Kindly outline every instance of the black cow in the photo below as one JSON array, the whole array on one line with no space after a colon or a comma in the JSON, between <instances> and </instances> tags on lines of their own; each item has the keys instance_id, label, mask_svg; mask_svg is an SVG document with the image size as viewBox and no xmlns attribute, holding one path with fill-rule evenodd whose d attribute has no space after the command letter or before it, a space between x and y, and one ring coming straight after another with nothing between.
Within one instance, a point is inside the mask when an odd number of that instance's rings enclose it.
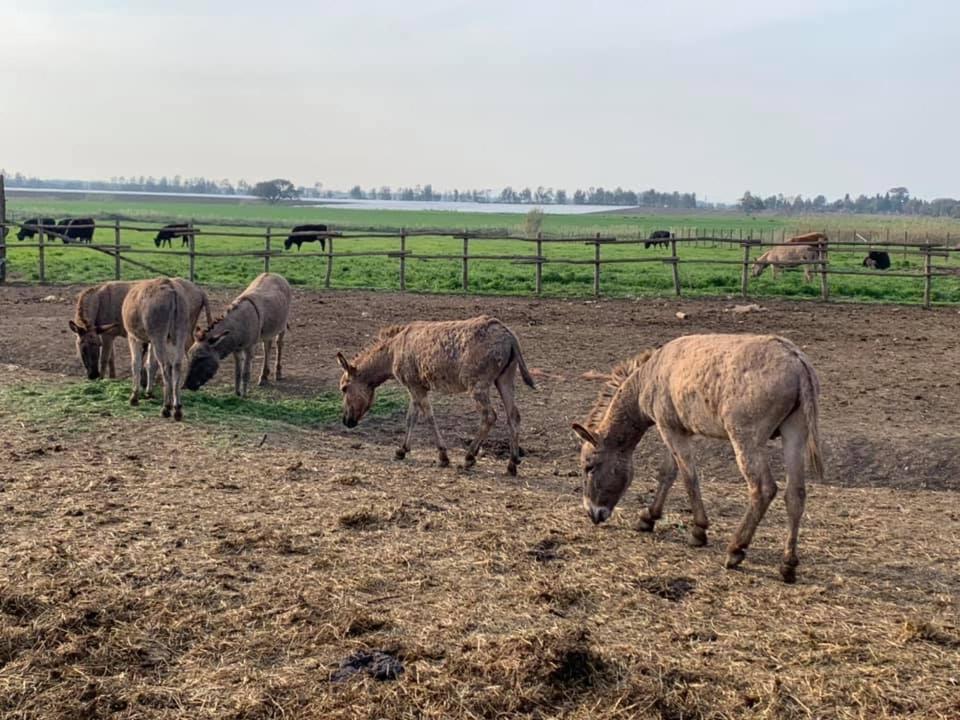
<instances>
[{"instance_id":1,"label":"black cow","mask_svg":"<svg viewBox=\"0 0 960 720\"><path fill-rule=\"evenodd\" d=\"M74 218L61 221L57 226L57 233L65 244L73 242L88 243L92 243L95 227L95 221L91 218Z\"/></svg>"},{"instance_id":2,"label":"black cow","mask_svg":"<svg viewBox=\"0 0 960 720\"><path fill-rule=\"evenodd\" d=\"M317 233L327 233L328 227L323 224L309 224L294 227L289 235L284 242L284 246L286 250L290 250L295 243L299 251L303 242L319 242L321 251L325 250L325 237Z\"/></svg>"},{"instance_id":3,"label":"black cow","mask_svg":"<svg viewBox=\"0 0 960 720\"><path fill-rule=\"evenodd\" d=\"M868 256L863 261L862 266L870 268L884 270L889 269L891 265L890 257L888 253L883 251L868 251Z\"/></svg>"},{"instance_id":4,"label":"black cow","mask_svg":"<svg viewBox=\"0 0 960 720\"><path fill-rule=\"evenodd\" d=\"M660 246L667 247L668 243L667 240L673 237L673 234L665 230L656 230L651 233L648 240L644 244L644 248L648 249L651 247Z\"/></svg>"},{"instance_id":5,"label":"black cow","mask_svg":"<svg viewBox=\"0 0 960 720\"><path fill-rule=\"evenodd\" d=\"M192 233L190 225L183 223L175 223L166 225L159 230L154 240L155 244L158 248L165 244L168 247L172 247L172 239L178 237L182 239L181 247L189 245L189 238ZM192 228L194 233L197 228Z\"/></svg>"},{"instance_id":6,"label":"black cow","mask_svg":"<svg viewBox=\"0 0 960 720\"><path fill-rule=\"evenodd\" d=\"M21 241L25 239L32 238L39 232L38 225L43 227L44 232L55 231L57 223L54 218L32 218L25 221L17 234L17 239Z\"/></svg>"}]
</instances>

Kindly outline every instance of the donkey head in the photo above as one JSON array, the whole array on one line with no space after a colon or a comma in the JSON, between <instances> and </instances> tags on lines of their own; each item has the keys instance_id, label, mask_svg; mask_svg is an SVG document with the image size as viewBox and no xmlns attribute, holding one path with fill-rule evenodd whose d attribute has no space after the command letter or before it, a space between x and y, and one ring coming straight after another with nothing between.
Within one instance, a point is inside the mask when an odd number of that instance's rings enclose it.
<instances>
[{"instance_id":1,"label":"donkey head","mask_svg":"<svg viewBox=\"0 0 960 720\"><path fill-rule=\"evenodd\" d=\"M192 391L197 390L214 377L219 367L220 357L217 347L229 333L228 330L215 334L208 333L199 335L188 353L188 369L184 387Z\"/></svg>"},{"instance_id":2,"label":"donkey head","mask_svg":"<svg viewBox=\"0 0 960 720\"><path fill-rule=\"evenodd\" d=\"M106 328L89 327L85 325L77 324L71 319L68 326L76 335L76 346L79 357L86 371L88 379L93 380L100 379L100 370L99 366L102 343L100 335Z\"/></svg>"},{"instance_id":3,"label":"donkey head","mask_svg":"<svg viewBox=\"0 0 960 720\"><path fill-rule=\"evenodd\" d=\"M625 449L607 441L607 436L591 431L579 424L573 424L573 429L583 441L580 456L581 470L584 476L583 493L583 504L594 523L598 524L608 519L617 503L633 480L633 445Z\"/></svg>"},{"instance_id":4,"label":"donkey head","mask_svg":"<svg viewBox=\"0 0 960 720\"><path fill-rule=\"evenodd\" d=\"M375 385L360 378L356 367L350 364L340 352L336 357L339 365L344 371L341 377L339 386L343 396L343 412L342 419L345 426L352 428L356 426L373 404L375 392Z\"/></svg>"}]
</instances>

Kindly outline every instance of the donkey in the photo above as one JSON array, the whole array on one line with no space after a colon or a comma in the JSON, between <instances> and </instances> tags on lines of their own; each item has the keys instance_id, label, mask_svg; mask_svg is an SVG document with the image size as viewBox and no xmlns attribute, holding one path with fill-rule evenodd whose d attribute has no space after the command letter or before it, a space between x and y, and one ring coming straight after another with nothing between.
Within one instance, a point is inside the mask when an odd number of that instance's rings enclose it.
<instances>
[{"instance_id":1,"label":"donkey","mask_svg":"<svg viewBox=\"0 0 960 720\"><path fill-rule=\"evenodd\" d=\"M158 363L164 380L162 417L170 417L172 409L174 420L181 421L183 416L180 392L181 378L186 348L196 316L191 321L187 282L179 279L157 278L136 283L129 291L122 305L122 316L130 351L133 382L130 405L139 405L141 375L145 349L149 344L150 366L147 375L147 396L150 392Z\"/></svg>"},{"instance_id":2,"label":"donkey","mask_svg":"<svg viewBox=\"0 0 960 720\"><path fill-rule=\"evenodd\" d=\"M583 504L595 524L607 520L633 478L632 453L646 430L655 425L669 452L661 466L656 494L650 506L641 511L638 530L651 532L662 511L666 497L679 469L693 509L692 545L706 545L708 522L700 491L691 440L696 435L729 440L749 489L750 506L727 549L726 568L735 568L741 563L755 531L777 491L764 446L769 439L781 435L787 479L785 495L789 529L779 574L788 584L796 581L798 531L805 504L804 453L821 481L824 474L819 445L819 379L805 354L789 340L776 336L716 334L680 337L655 350L644 352L612 369L585 425L573 424L573 429L582 440L580 463L584 475Z\"/></svg>"},{"instance_id":3,"label":"donkey","mask_svg":"<svg viewBox=\"0 0 960 720\"><path fill-rule=\"evenodd\" d=\"M822 232L812 232L790 237L787 241L787 243L798 244L805 244L816 245L822 242L828 242L829 240L828 236Z\"/></svg>"},{"instance_id":4,"label":"donkey","mask_svg":"<svg viewBox=\"0 0 960 720\"><path fill-rule=\"evenodd\" d=\"M122 304L134 282L112 281L85 289L78 296L73 319L67 322L70 328L76 335L77 352L90 380L96 380L102 377L116 378L113 347L116 336L126 337L122 321Z\"/></svg>"},{"instance_id":5,"label":"donkey","mask_svg":"<svg viewBox=\"0 0 960 720\"><path fill-rule=\"evenodd\" d=\"M252 364L257 344L262 342L264 349L264 364L258 384L262 386L268 383L270 353L275 338L277 347L275 374L278 381L282 379L281 361L285 334L287 330L292 294L289 284L282 276L271 273L261 273L230 305L223 316L208 324L207 330L196 333L195 342L189 352L189 365L185 387L190 390L197 390L215 375L222 360L233 353L235 361L235 391L238 396L246 396L249 384Z\"/></svg>"},{"instance_id":6,"label":"donkey","mask_svg":"<svg viewBox=\"0 0 960 720\"><path fill-rule=\"evenodd\" d=\"M520 459L519 438L520 415L516 407L514 383L517 367L524 382L533 389L535 385L522 356L518 339L508 327L495 318L485 315L461 321L417 322L381 329L377 342L349 362L340 352L336 356L343 373L339 384L343 397L343 424L354 428L372 406L376 388L392 377L406 388L410 396L406 436L395 456L402 461L409 451L412 432L421 414L430 422L435 437L441 468L449 465L447 449L441 437L428 396L430 390L451 393L471 393L481 415L481 425L477 436L467 450L464 469L476 464L476 456L497 418L490 401L489 391L491 384L496 386L503 403L510 432L510 459L507 466L508 473L515 476Z\"/></svg>"},{"instance_id":7,"label":"donkey","mask_svg":"<svg viewBox=\"0 0 960 720\"><path fill-rule=\"evenodd\" d=\"M774 277L778 277L783 267L795 267L802 264L804 271L804 281L809 283L812 279L812 264L818 260L818 251L816 245L798 244L796 245L782 245L774 247L761 255L755 262L751 273L753 277L759 277L768 265L772 265Z\"/></svg>"}]
</instances>

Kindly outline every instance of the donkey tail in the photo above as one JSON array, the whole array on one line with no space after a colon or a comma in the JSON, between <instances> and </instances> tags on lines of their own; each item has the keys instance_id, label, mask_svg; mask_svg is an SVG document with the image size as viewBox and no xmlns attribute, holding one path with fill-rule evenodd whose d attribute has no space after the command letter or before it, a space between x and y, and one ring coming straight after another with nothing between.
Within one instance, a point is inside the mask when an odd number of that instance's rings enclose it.
<instances>
[{"instance_id":1,"label":"donkey tail","mask_svg":"<svg viewBox=\"0 0 960 720\"><path fill-rule=\"evenodd\" d=\"M521 376L525 384L531 388L536 389L536 384L526 365L521 352L518 340L514 336L513 341L512 354L517 360Z\"/></svg>"},{"instance_id":2,"label":"donkey tail","mask_svg":"<svg viewBox=\"0 0 960 720\"><path fill-rule=\"evenodd\" d=\"M819 382L815 371L806 358L800 357L804 372L801 378L800 391L800 403L807 428L807 442L806 447L808 463L813 469L817 476L818 480L822 482L824 477L824 468L820 448L819 425Z\"/></svg>"}]
</instances>

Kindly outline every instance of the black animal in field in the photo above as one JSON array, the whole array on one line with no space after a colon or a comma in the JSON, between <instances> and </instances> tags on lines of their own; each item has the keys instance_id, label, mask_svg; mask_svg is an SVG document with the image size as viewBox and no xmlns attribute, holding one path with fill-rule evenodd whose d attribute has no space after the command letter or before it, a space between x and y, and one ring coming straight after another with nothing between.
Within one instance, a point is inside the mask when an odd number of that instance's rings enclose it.
<instances>
[{"instance_id":1,"label":"black animal in field","mask_svg":"<svg viewBox=\"0 0 960 720\"><path fill-rule=\"evenodd\" d=\"M667 247L669 239L673 237L672 233L666 230L656 230L651 233L647 241L644 242L644 248L647 249L657 246Z\"/></svg>"},{"instance_id":2,"label":"black animal in field","mask_svg":"<svg viewBox=\"0 0 960 720\"><path fill-rule=\"evenodd\" d=\"M63 220L57 225L56 232L65 244L75 242L91 244L95 230L95 221L91 218L73 218Z\"/></svg>"},{"instance_id":3,"label":"black animal in field","mask_svg":"<svg viewBox=\"0 0 960 720\"><path fill-rule=\"evenodd\" d=\"M329 230L326 224L308 224L294 227L289 235L284 242L284 246L286 250L290 250L295 243L299 251L303 242L319 242L321 251L325 250L325 237L319 233L325 233Z\"/></svg>"},{"instance_id":4,"label":"black animal in field","mask_svg":"<svg viewBox=\"0 0 960 720\"><path fill-rule=\"evenodd\" d=\"M155 246L159 248L165 244L168 247L172 247L172 240L177 237L180 237L182 241L181 246L188 246L190 235L196 231L196 228L191 228L187 223L174 223L166 225L159 230L154 240Z\"/></svg>"},{"instance_id":5,"label":"black animal in field","mask_svg":"<svg viewBox=\"0 0 960 720\"><path fill-rule=\"evenodd\" d=\"M891 265L890 257L888 253L883 251L868 251L868 256L863 260L862 265L869 268L884 270L889 269Z\"/></svg>"},{"instance_id":6,"label":"black animal in field","mask_svg":"<svg viewBox=\"0 0 960 720\"><path fill-rule=\"evenodd\" d=\"M17 239L20 241L27 239L33 238L35 234L39 233L38 225L42 227L45 233L56 230L57 221L53 218L33 218L25 220L17 234Z\"/></svg>"}]
</instances>

